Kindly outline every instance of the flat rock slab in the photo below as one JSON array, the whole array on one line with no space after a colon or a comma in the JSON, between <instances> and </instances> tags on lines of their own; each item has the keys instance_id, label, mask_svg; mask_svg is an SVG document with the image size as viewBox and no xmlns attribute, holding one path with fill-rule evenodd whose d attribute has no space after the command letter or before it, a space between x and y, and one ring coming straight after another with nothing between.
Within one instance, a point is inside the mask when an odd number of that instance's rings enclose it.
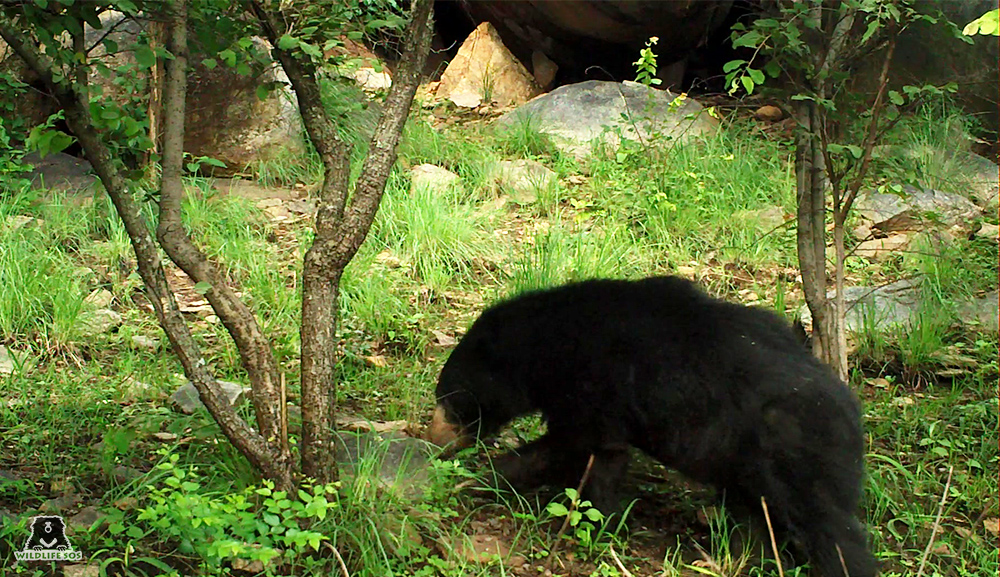
<instances>
[{"instance_id":1,"label":"flat rock slab","mask_svg":"<svg viewBox=\"0 0 1000 577\"><path fill-rule=\"evenodd\" d=\"M919 279L904 279L879 287L845 287L845 300L847 307L845 318L846 331L856 334L867 327L873 327L881 331L892 329L911 327L918 321L921 308L921 287ZM993 291L982 297L972 300L958 307L958 315L962 322L980 325L983 330L996 333L1000 322L1000 293ZM811 325L811 314L807 306L803 305L800 310L800 316L804 324ZM827 297L832 299L835 295L835 291L829 291Z\"/></svg>"},{"instance_id":2,"label":"flat rock slab","mask_svg":"<svg viewBox=\"0 0 1000 577\"><path fill-rule=\"evenodd\" d=\"M570 153L584 156L590 153L592 141L597 140L616 146L620 138L649 143L655 135L662 138L683 140L715 131L719 123L706 113L703 106L691 98L685 98L676 103L678 96L668 91L655 89L633 82L588 81L564 86L537 98L496 120L498 125L510 127L526 122L535 129L552 137L558 147Z\"/></svg>"},{"instance_id":3,"label":"flat rock slab","mask_svg":"<svg viewBox=\"0 0 1000 577\"><path fill-rule=\"evenodd\" d=\"M907 185L900 195L871 191L860 194L854 208L861 217L874 223L882 223L907 211L918 213L934 213L945 225L963 224L978 216L981 211L973 202L961 195L930 189L920 189Z\"/></svg>"}]
</instances>

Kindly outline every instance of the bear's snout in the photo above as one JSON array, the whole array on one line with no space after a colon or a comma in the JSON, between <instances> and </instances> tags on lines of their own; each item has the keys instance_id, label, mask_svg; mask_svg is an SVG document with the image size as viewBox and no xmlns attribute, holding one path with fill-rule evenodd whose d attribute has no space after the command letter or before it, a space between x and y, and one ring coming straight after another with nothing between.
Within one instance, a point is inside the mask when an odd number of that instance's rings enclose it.
<instances>
[{"instance_id":1,"label":"bear's snout","mask_svg":"<svg viewBox=\"0 0 1000 577\"><path fill-rule=\"evenodd\" d=\"M445 408L439 404L435 409L433 414L432 421L427 433L427 440L436 445L443 447L455 444L461 445L465 439L464 432L461 427L448 421Z\"/></svg>"}]
</instances>

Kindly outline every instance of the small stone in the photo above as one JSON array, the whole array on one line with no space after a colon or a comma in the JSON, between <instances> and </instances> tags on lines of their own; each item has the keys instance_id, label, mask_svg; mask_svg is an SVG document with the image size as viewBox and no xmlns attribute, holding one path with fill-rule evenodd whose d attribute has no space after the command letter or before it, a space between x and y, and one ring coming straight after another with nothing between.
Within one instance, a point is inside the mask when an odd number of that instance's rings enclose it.
<instances>
[{"instance_id":1,"label":"small stone","mask_svg":"<svg viewBox=\"0 0 1000 577\"><path fill-rule=\"evenodd\" d=\"M113 506L118 509L124 511L135 510L138 506L138 502L137 498L133 497L124 497L114 501Z\"/></svg>"},{"instance_id":2,"label":"small stone","mask_svg":"<svg viewBox=\"0 0 1000 577\"><path fill-rule=\"evenodd\" d=\"M782 120L784 117L783 111L778 107L771 105L766 105L757 109L754 113L754 118L761 121L770 122L776 122Z\"/></svg>"},{"instance_id":3,"label":"small stone","mask_svg":"<svg viewBox=\"0 0 1000 577\"><path fill-rule=\"evenodd\" d=\"M385 71L380 72L371 67L365 67L356 70L350 75L361 88L368 92L383 92L388 90L392 85L392 77Z\"/></svg>"},{"instance_id":4,"label":"small stone","mask_svg":"<svg viewBox=\"0 0 1000 577\"><path fill-rule=\"evenodd\" d=\"M68 520L69 526L75 530L80 531L85 531L89 529L96 523L102 521L105 517L95 506L87 506Z\"/></svg>"},{"instance_id":5,"label":"small stone","mask_svg":"<svg viewBox=\"0 0 1000 577\"><path fill-rule=\"evenodd\" d=\"M893 400L893 404L900 407L911 406L915 404L915 400L911 397L898 397Z\"/></svg>"},{"instance_id":6,"label":"small stone","mask_svg":"<svg viewBox=\"0 0 1000 577\"><path fill-rule=\"evenodd\" d=\"M77 317L79 334L85 337L89 337L110 332L118 327L122 324L122 318L120 314L107 308L90 311L84 311Z\"/></svg>"},{"instance_id":7,"label":"small stone","mask_svg":"<svg viewBox=\"0 0 1000 577\"><path fill-rule=\"evenodd\" d=\"M4 374L8 375L13 373L15 369L15 366L21 364L22 359L16 358L18 356L10 351L4 346L0 345L0 374Z\"/></svg>"},{"instance_id":8,"label":"small stone","mask_svg":"<svg viewBox=\"0 0 1000 577\"><path fill-rule=\"evenodd\" d=\"M151 352L155 352L159 349L160 341L159 339L154 338L143 335L133 335L130 340L134 348L144 350Z\"/></svg>"},{"instance_id":9,"label":"small stone","mask_svg":"<svg viewBox=\"0 0 1000 577\"><path fill-rule=\"evenodd\" d=\"M532 53L532 68L535 81L542 90L548 90L551 88L558 70L558 65L551 60L548 56L537 50Z\"/></svg>"},{"instance_id":10,"label":"small stone","mask_svg":"<svg viewBox=\"0 0 1000 577\"><path fill-rule=\"evenodd\" d=\"M100 577L101 573L99 564L75 564L73 565L65 565L62 569L64 577Z\"/></svg>"},{"instance_id":11,"label":"small stone","mask_svg":"<svg viewBox=\"0 0 1000 577\"><path fill-rule=\"evenodd\" d=\"M247 560L239 558L232 559L232 568L237 571L245 572L255 574L262 573L265 568L263 562L259 560Z\"/></svg>"},{"instance_id":12,"label":"small stone","mask_svg":"<svg viewBox=\"0 0 1000 577\"><path fill-rule=\"evenodd\" d=\"M80 496L73 492L69 492L59 497L47 500L38 509L44 513L57 513L73 507L80 502Z\"/></svg>"},{"instance_id":13,"label":"small stone","mask_svg":"<svg viewBox=\"0 0 1000 577\"><path fill-rule=\"evenodd\" d=\"M526 204L534 202L538 197L539 191L555 186L558 180L556 173L540 163L530 160L517 160L515 161L500 161L497 168L497 179L501 187L508 191L512 199L519 203Z\"/></svg>"},{"instance_id":14,"label":"small stone","mask_svg":"<svg viewBox=\"0 0 1000 577\"><path fill-rule=\"evenodd\" d=\"M143 471L130 467L119 465L113 469L112 475L117 484L126 484L146 474Z\"/></svg>"},{"instance_id":15,"label":"small stone","mask_svg":"<svg viewBox=\"0 0 1000 577\"><path fill-rule=\"evenodd\" d=\"M197 390L192 383L187 382L171 395L171 400L178 405L182 412L192 415L195 411L204 406L201 401ZM241 402L250 389L239 384L222 380L216 381L220 388L224 398L232 405Z\"/></svg>"},{"instance_id":16,"label":"small stone","mask_svg":"<svg viewBox=\"0 0 1000 577\"><path fill-rule=\"evenodd\" d=\"M106 289L96 289L84 299L84 303L92 305L94 308L105 309L110 305L113 299L112 293Z\"/></svg>"},{"instance_id":17,"label":"small stone","mask_svg":"<svg viewBox=\"0 0 1000 577\"><path fill-rule=\"evenodd\" d=\"M6 227L10 232L16 231L24 227L41 222L34 218L24 215L12 215L7 217L6 222Z\"/></svg>"},{"instance_id":18,"label":"small stone","mask_svg":"<svg viewBox=\"0 0 1000 577\"><path fill-rule=\"evenodd\" d=\"M974 234L978 238L984 238L997 243L1000 238L1000 226L988 223L983 223L980 229Z\"/></svg>"},{"instance_id":19,"label":"small stone","mask_svg":"<svg viewBox=\"0 0 1000 577\"><path fill-rule=\"evenodd\" d=\"M876 261L881 261L909 245L911 239L910 235L903 233L895 233L883 238L876 238L867 240L858 244L852 253L856 256Z\"/></svg>"},{"instance_id":20,"label":"small stone","mask_svg":"<svg viewBox=\"0 0 1000 577\"><path fill-rule=\"evenodd\" d=\"M431 332L434 336L436 340L435 345L441 347L450 347L456 345L459 341L454 337L452 336L437 330L432 329Z\"/></svg>"},{"instance_id":21,"label":"small stone","mask_svg":"<svg viewBox=\"0 0 1000 577\"><path fill-rule=\"evenodd\" d=\"M176 434L168 432L157 432L150 435L156 440L162 442L171 442L176 441L178 437Z\"/></svg>"},{"instance_id":22,"label":"small stone","mask_svg":"<svg viewBox=\"0 0 1000 577\"><path fill-rule=\"evenodd\" d=\"M456 174L444 168L431 164L422 164L414 167L410 171L411 183L411 191L422 189L426 189L432 192L442 194L450 190L461 191L462 187L461 178Z\"/></svg>"}]
</instances>

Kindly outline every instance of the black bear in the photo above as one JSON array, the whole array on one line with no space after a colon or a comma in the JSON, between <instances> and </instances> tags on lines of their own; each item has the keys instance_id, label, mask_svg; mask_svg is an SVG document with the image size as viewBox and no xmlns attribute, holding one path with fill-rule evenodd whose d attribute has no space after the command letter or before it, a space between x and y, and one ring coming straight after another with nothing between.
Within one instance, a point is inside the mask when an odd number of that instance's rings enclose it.
<instances>
[{"instance_id":1,"label":"black bear","mask_svg":"<svg viewBox=\"0 0 1000 577\"><path fill-rule=\"evenodd\" d=\"M708 296L689 281L669 276L635 281L593 280L525 294L491 307L476 320L443 367L436 390L437 404L428 437L439 445L491 436L513 418L540 410L547 423L546 435L495 461L498 471L518 490L545 484L576 486L591 456L595 456L585 494L600 510L618 510L617 488L628 464L631 445L692 479L718 487L736 510L761 512L761 498L765 498L773 527L803 549L824 577L873 577L876 563L868 548L865 529L855 516L861 497L864 445L859 402L846 385L808 352L801 339L783 319L769 311L732 304Z\"/></svg>"},{"instance_id":2,"label":"black bear","mask_svg":"<svg viewBox=\"0 0 1000 577\"><path fill-rule=\"evenodd\" d=\"M65 535L65 526L62 517L56 516L37 516L32 519L31 534L25 546L25 549L43 550L63 550L71 548L70 544Z\"/></svg>"}]
</instances>

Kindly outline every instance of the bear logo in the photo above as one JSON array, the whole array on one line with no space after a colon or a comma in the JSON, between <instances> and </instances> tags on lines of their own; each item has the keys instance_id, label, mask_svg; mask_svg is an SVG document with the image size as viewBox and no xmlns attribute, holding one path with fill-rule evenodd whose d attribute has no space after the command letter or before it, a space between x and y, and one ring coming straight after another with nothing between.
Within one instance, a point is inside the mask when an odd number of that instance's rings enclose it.
<instances>
[{"instance_id":1,"label":"bear logo","mask_svg":"<svg viewBox=\"0 0 1000 577\"><path fill-rule=\"evenodd\" d=\"M58 516L37 516L32 519L31 534L24 548L26 550L70 550L73 549L65 534L65 524L63 518Z\"/></svg>"}]
</instances>

